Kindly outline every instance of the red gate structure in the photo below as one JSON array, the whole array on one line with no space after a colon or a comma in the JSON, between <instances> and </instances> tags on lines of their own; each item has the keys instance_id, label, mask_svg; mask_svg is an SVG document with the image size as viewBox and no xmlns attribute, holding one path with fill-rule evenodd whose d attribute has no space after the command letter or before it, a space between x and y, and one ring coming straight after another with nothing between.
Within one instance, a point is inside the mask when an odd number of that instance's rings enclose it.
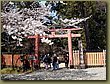
<instances>
[{"instance_id":1,"label":"red gate structure","mask_svg":"<svg viewBox=\"0 0 110 84\"><path fill-rule=\"evenodd\" d=\"M73 31L77 31L83 29L81 28L65 28L61 29L50 29L48 30L52 33L46 36L39 36L38 34L34 36L30 36L27 38L34 38L35 40L35 56L38 57L39 55L38 51L39 49L39 38L44 38L42 37L51 38L68 38L68 44L69 58L69 62L70 68L73 68L74 66L73 62L73 58L72 45L72 37L81 37L81 34L74 34L70 32ZM67 34L63 34L59 35L61 34L56 34L57 31L67 31Z\"/></svg>"}]
</instances>

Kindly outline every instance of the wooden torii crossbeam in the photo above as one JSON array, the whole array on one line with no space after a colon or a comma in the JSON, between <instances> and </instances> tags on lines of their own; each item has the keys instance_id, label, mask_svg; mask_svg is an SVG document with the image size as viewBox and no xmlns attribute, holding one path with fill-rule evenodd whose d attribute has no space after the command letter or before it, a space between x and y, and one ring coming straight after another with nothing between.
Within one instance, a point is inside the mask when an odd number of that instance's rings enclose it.
<instances>
[{"instance_id":1,"label":"wooden torii crossbeam","mask_svg":"<svg viewBox=\"0 0 110 84\"><path fill-rule=\"evenodd\" d=\"M29 36L28 38L35 38L35 57L36 55L38 58L39 54L38 56L39 52L38 54L39 46L39 38L47 37L48 38L68 38L68 42L69 56L69 64L71 68L74 67L73 62L73 58L72 45L72 37L81 37L81 34L72 34L71 31L81 30L81 28L67 28L63 29L52 29L48 30L52 33L46 36L41 36L37 35L33 36ZM61 34L63 35L56 34L54 33L60 30L65 31L67 31L67 34Z\"/></svg>"}]
</instances>

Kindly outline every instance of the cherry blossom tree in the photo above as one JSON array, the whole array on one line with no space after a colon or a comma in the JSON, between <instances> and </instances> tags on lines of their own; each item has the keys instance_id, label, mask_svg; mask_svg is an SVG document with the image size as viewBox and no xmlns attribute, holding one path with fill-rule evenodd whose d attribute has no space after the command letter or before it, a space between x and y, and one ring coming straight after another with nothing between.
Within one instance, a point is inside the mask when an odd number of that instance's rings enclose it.
<instances>
[{"instance_id":1,"label":"cherry blossom tree","mask_svg":"<svg viewBox=\"0 0 110 84\"><path fill-rule=\"evenodd\" d=\"M1 12L1 17L3 21L3 29L7 31L8 34L12 36L12 38L17 40L18 42L17 46L22 46L21 42L23 39L24 38L30 35L34 35L38 34L42 35L44 34L45 36L45 32L43 31L48 30L48 27L45 25L44 25L48 20L49 22L48 18L45 17L48 16L49 16L50 10L49 12L49 8L44 5L42 5L38 4L41 6L37 7L36 8L36 3L37 3L39 2L34 2L31 4L31 8L23 8L21 9L17 7L15 3L10 1L11 2L6 3L8 4L6 6L5 4L4 11ZM50 41L49 41L50 43L52 42ZM7 10L8 8L8 12ZM47 39L46 41L48 41ZM23 5L23 2L22 3Z\"/></svg>"},{"instance_id":2,"label":"cherry blossom tree","mask_svg":"<svg viewBox=\"0 0 110 84\"><path fill-rule=\"evenodd\" d=\"M1 12L1 17L3 21L3 27L7 32L8 34L12 36L12 38L17 40L18 42L17 46L24 46L21 43L22 39L30 35L34 35L38 34L42 35L46 35L45 30L48 30L48 25L51 25L51 24L47 24L48 21L49 23L49 19L46 17L49 17L50 13L51 12L49 11L54 12L52 11L51 10L52 7L49 3L48 5L38 4L38 2L36 1L32 2L30 6L32 8L21 8L17 7L17 5L13 2L9 1L9 3L8 1L6 5L5 3L4 11ZM74 26L77 24L83 21L85 21L90 18L90 16L86 18L80 18L82 19L77 18L73 19L63 19L61 18L57 19L61 21L59 22L65 27L69 26L73 26L78 28L80 27ZM57 18L53 18L52 20L52 25L56 25L58 25L57 21L56 23L55 20ZM45 39L46 41L41 41L44 42L52 44L50 40ZM21 5L24 5L24 2L21 1ZM61 3L63 3L62 0ZM42 39L44 40L44 38Z\"/></svg>"},{"instance_id":3,"label":"cherry blossom tree","mask_svg":"<svg viewBox=\"0 0 110 84\"><path fill-rule=\"evenodd\" d=\"M47 34L43 31L48 30L48 27L44 24L49 21L48 20L48 19L45 17L49 15L50 11L49 12L49 7L47 7L44 5L38 4L38 2L36 1L32 2L30 6L30 8L25 8L27 7L21 8L15 3L17 3L19 2L5 1L2 3L2 6L3 10L1 11L2 27L4 31L8 33L8 35L12 37L14 41L15 40L16 40L16 44L14 44L14 47L19 46L23 46L22 42L23 40L24 39L29 36L32 35L40 34L41 35L45 35ZM51 42L51 40L46 39L42 39L46 41L43 41L49 44L53 44ZM12 66L14 70L14 65L13 60L14 52L13 50L12 59ZM25 5L24 2L21 1L20 5ZM16 51L16 48L15 49Z\"/></svg>"}]
</instances>

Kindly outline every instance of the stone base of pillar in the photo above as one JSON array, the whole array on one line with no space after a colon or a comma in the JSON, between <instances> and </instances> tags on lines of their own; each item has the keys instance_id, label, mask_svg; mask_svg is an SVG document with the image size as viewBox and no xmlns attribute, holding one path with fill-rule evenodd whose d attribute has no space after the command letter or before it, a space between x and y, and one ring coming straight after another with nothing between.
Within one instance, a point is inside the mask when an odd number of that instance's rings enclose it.
<instances>
[{"instance_id":1,"label":"stone base of pillar","mask_svg":"<svg viewBox=\"0 0 110 84\"><path fill-rule=\"evenodd\" d=\"M80 64L80 68L79 66L80 69L85 69L86 68L85 64Z\"/></svg>"},{"instance_id":2,"label":"stone base of pillar","mask_svg":"<svg viewBox=\"0 0 110 84\"><path fill-rule=\"evenodd\" d=\"M73 69L74 67L74 65L70 65L70 69Z\"/></svg>"}]
</instances>

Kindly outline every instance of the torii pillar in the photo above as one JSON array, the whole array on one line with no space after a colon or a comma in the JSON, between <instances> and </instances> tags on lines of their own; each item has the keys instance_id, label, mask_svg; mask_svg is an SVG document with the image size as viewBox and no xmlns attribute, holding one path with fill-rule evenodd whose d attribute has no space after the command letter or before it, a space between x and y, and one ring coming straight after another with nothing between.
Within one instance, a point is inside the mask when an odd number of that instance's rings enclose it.
<instances>
[{"instance_id":1,"label":"torii pillar","mask_svg":"<svg viewBox=\"0 0 110 84\"><path fill-rule=\"evenodd\" d=\"M35 35L35 55L38 59L39 51L39 35L37 35L39 34Z\"/></svg>"},{"instance_id":2,"label":"torii pillar","mask_svg":"<svg viewBox=\"0 0 110 84\"><path fill-rule=\"evenodd\" d=\"M72 39L71 32L72 31L68 30L68 44L69 56L69 60L70 68L73 68L74 66L73 62L73 58L72 45Z\"/></svg>"}]
</instances>

